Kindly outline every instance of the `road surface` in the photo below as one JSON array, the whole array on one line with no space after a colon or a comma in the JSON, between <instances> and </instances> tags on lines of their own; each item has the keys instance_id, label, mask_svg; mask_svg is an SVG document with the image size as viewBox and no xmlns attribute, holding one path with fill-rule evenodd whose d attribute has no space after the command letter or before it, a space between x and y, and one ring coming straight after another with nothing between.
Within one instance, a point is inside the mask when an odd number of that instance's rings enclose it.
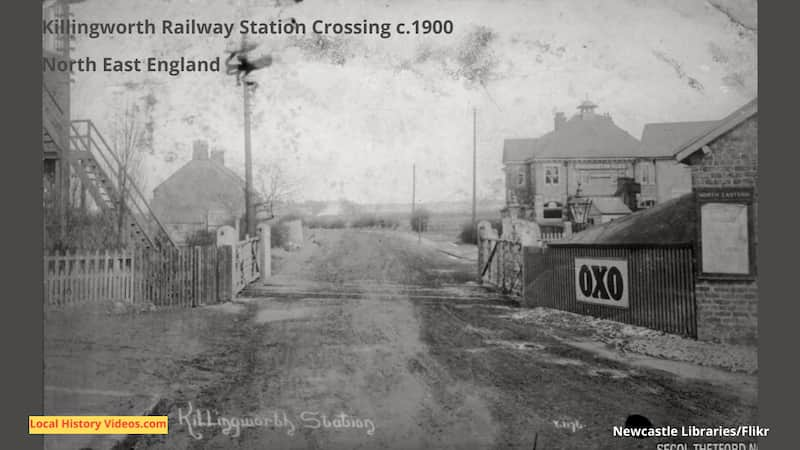
<instances>
[{"instance_id":1,"label":"road surface","mask_svg":"<svg viewBox=\"0 0 800 450\"><path fill-rule=\"evenodd\" d=\"M515 303L474 284L475 262L442 252L412 236L397 233L344 230L323 230L313 232L302 251L277 254L274 277L266 285L251 286L239 302L217 306L236 326L208 338L215 343L206 352L186 363L187 375L175 374L174 391L168 401L170 432L165 436L145 436L126 443L136 449L302 449L533 448L655 448L656 441L614 438L611 427L623 424L629 414L645 414L655 425L706 426L755 424L755 400L722 386L684 379L667 373L628 366L567 345L545 332L503 318Z\"/></svg>"}]
</instances>

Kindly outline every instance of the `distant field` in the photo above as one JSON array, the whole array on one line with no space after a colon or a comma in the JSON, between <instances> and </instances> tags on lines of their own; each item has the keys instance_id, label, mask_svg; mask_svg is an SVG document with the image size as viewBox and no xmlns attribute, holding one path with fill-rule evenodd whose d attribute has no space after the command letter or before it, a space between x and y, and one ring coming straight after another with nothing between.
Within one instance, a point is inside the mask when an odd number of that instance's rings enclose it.
<instances>
[{"instance_id":1,"label":"distant field","mask_svg":"<svg viewBox=\"0 0 800 450\"><path fill-rule=\"evenodd\" d=\"M352 226L365 216L369 216L398 224L396 229L403 231L411 231L410 220L410 213L403 213L387 212L375 214L366 214L360 217L338 216L331 216L312 218L308 218L304 221L311 226L320 226L326 228L340 228L346 226ZM471 212L439 212L431 211L431 216L428 225L427 232L457 239L463 225L471 221ZM477 220L500 220L500 210L478 210L477 215Z\"/></svg>"},{"instance_id":2,"label":"distant field","mask_svg":"<svg viewBox=\"0 0 800 450\"><path fill-rule=\"evenodd\" d=\"M433 210L428 227L428 231L455 237L459 235L462 225L471 222L471 212L455 212L437 213ZM483 220L495 220L500 219L500 214L499 210L493 211L486 210L482 211L478 210L476 214L478 221ZM392 217L399 221L401 230L410 230L410 223L408 214L397 214L395 215L387 215L387 217Z\"/></svg>"}]
</instances>

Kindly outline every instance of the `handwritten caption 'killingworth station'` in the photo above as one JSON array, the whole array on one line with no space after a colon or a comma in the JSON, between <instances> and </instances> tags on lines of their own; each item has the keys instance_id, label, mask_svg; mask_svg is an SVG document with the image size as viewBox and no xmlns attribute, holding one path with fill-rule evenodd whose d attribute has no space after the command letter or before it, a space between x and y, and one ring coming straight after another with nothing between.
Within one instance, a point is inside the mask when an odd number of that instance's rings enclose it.
<instances>
[{"instance_id":1,"label":"handwritten caption 'killingworth station'","mask_svg":"<svg viewBox=\"0 0 800 450\"><path fill-rule=\"evenodd\" d=\"M451 20L425 19L417 19L406 22L376 22L365 19L361 21L345 22L331 22L319 19L307 23L294 20L277 20L262 22L251 20L242 20L238 22L205 22L194 19L153 21L149 19L130 22L84 22L73 19L52 19L43 21L43 34L49 35L67 34L95 39L104 36L131 35L153 35L157 34L177 36L189 36L206 35L230 38L236 31L243 35L303 35L309 32L327 35L373 35L385 39L395 35L445 35L453 33L454 25Z\"/></svg>"},{"instance_id":2,"label":"handwritten caption 'killingworth station'","mask_svg":"<svg viewBox=\"0 0 800 450\"><path fill-rule=\"evenodd\" d=\"M298 428L310 429L347 430L354 430L362 432L369 436L374 435L376 428L375 423L370 419L362 418L341 412L333 415L327 415L319 412L305 411L294 417L282 411L274 411L268 414L246 417L231 417L219 415L209 410L203 409L194 409L190 402L187 409L178 408L178 423L186 427L189 434L198 441L203 438L202 428L220 428L224 435L232 437L239 437L243 428L259 428L282 429L290 436L294 435Z\"/></svg>"}]
</instances>

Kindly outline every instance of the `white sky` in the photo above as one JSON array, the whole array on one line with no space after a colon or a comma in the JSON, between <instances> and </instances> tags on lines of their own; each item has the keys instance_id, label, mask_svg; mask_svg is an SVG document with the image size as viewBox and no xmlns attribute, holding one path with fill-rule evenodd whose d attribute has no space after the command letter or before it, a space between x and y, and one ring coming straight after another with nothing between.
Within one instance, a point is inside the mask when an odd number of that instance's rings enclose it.
<instances>
[{"instance_id":1,"label":"white sky","mask_svg":"<svg viewBox=\"0 0 800 450\"><path fill-rule=\"evenodd\" d=\"M479 197L491 196L490 183L500 178L502 140L506 137L535 137L551 129L553 110L571 112L586 95L614 118L615 122L638 139L647 122L719 119L757 95L756 33L736 25L710 3L691 0L618 0L594 2L579 0L477 0L335 1L307 0L284 10L282 18L292 17L309 25L315 19L331 21L386 21L394 23L430 18L453 20L455 32L450 36L395 36L386 40L373 36L333 37L345 61L337 65L327 56L305 51L284 36L261 36L259 51L275 54L275 65L253 76L261 85L255 97L254 158L258 161L280 161L299 186L299 199L334 199L342 197L361 202L407 202L411 195L411 163L417 162L419 201L464 200L471 196L472 107L478 109ZM114 106L109 100L114 87L129 81L148 84L139 91L156 95L154 155L149 158L146 185L148 191L189 158L192 139L203 138L226 150L226 161L241 173L243 153L241 94L231 78L217 72L184 75L77 73L73 93L73 118L92 118L102 127ZM204 21L268 20L277 14L272 1L211 0L90 0L72 7L78 20L117 21L195 18ZM74 56L129 58L164 57L213 58L240 39L237 33L230 43L219 37L137 36L77 40ZM485 89L454 75L467 35L479 25L488 28L494 36L487 48L496 63ZM724 7L754 23L754 4L739 0ZM177 156L173 163L164 162L168 154ZM702 89L690 86L692 78Z\"/></svg>"}]
</instances>

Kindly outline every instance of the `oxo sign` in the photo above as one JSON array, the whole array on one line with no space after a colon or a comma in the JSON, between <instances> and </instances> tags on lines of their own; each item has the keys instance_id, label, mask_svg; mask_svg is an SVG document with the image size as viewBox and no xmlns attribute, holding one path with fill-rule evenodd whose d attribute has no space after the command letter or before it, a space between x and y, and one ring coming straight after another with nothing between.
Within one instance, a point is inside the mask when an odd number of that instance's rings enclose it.
<instances>
[{"instance_id":1,"label":"oxo sign","mask_svg":"<svg viewBox=\"0 0 800 450\"><path fill-rule=\"evenodd\" d=\"M576 297L578 301L625 308L629 308L629 289L627 260L623 259L595 258L575 258L575 283Z\"/></svg>"}]
</instances>

